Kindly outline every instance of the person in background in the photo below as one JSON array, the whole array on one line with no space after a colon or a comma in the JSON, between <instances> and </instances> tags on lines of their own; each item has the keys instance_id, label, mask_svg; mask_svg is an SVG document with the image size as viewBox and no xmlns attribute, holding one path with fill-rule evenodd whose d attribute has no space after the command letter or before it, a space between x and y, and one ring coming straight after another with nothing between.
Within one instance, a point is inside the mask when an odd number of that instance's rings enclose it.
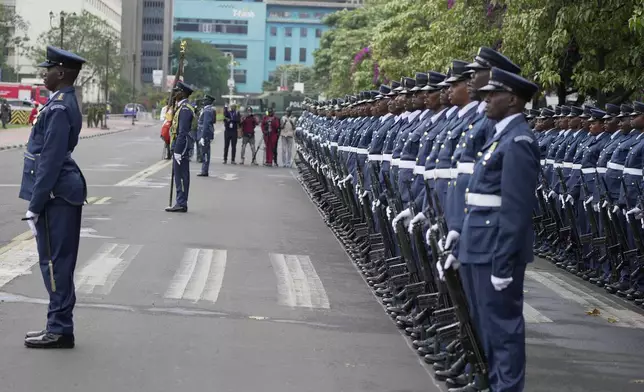
<instances>
[{"instance_id":1,"label":"person in background","mask_svg":"<svg viewBox=\"0 0 644 392\"><path fill-rule=\"evenodd\" d=\"M273 109L269 109L267 113L264 117L262 121L262 130L264 137L265 146L266 154L266 160L263 166L273 166L273 162L277 167L277 162L274 162L274 155L276 148L280 125L279 119L274 115Z\"/></svg>"},{"instance_id":2,"label":"person in background","mask_svg":"<svg viewBox=\"0 0 644 392\"><path fill-rule=\"evenodd\" d=\"M4 101L0 109L0 119L2 123L3 128L6 129L6 124L10 122L11 118L11 108L7 101Z\"/></svg>"},{"instance_id":3,"label":"person in background","mask_svg":"<svg viewBox=\"0 0 644 392\"><path fill-rule=\"evenodd\" d=\"M241 164L243 165L245 161L245 156L246 146L250 144L252 159L251 165L257 165L255 158L255 129L258 124L257 118L253 114L252 109L249 105L246 110L246 112L241 121L242 137Z\"/></svg>"},{"instance_id":4,"label":"person in background","mask_svg":"<svg viewBox=\"0 0 644 392\"><path fill-rule=\"evenodd\" d=\"M292 109L287 107L286 113L281 120L281 128L280 139L281 145L282 167L292 167L292 155L295 126L296 118L292 114Z\"/></svg>"},{"instance_id":5,"label":"person in background","mask_svg":"<svg viewBox=\"0 0 644 392\"><path fill-rule=\"evenodd\" d=\"M34 125L36 119L38 114L38 110L39 104L36 102L35 102L30 114L29 121L29 125Z\"/></svg>"},{"instance_id":6,"label":"person in background","mask_svg":"<svg viewBox=\"0 0 644 392\"><path fill-rule=\"evenodd\" d=\"M224 111L224 123L225 127L224 136L225 139L224 144L224 158L223 163L226 164L227 163L229 147L231 147L231 164L235 165L236 148L237 142L237 129L240 123L239 114L236 109L236 105L232 104L229 109Z\"/></svg>"}]
</instances>

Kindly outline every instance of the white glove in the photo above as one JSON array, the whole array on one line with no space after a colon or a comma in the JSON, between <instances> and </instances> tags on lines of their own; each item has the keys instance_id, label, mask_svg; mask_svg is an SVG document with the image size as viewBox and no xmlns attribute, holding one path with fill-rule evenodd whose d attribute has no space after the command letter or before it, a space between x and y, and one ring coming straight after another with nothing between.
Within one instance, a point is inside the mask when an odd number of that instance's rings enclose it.
<instances>
[{"instance_id":1,"label":"white glove","mask_svg":"<svg viewBox=\"0 0 644 392\"><path fill-rule=\"evenodd\" d=\"M614 214L618 213L620 210L619 206L614 206L612 212Z\"/></svg>"},{"instance_id":2,"label":"white glove","mask_svg":"<svg viewBox=\"0 0 644 392\"><path fill-rule=\"evenodd\" d=\"M372 211L375 215L376 214L377 206L377 205L376 201L373 201L372 204Z\"/></svg>"},{"instance_id":3,"label":"white glove","mask_svg":"<svg viewBox=\"0 0 644 392\"><path fill-rule=\"evenodd\" d=\"M637 207L634 208L626 212L626 215L635 215L640 213L642 211Z\"/></svg>"},{"instance_id":4,"label":"white glove","mask_svg":"<svg viewBox=\"0 0 644 392\"><path fill-rule=\"evenodd\" d=\"M441 280L442 281L446 280L444 278L444 271L440 262L441 261L437 261L436 264L436 268L438 272L440 281Z\"/></svg>"},{"instance_id":5,"label":"white glove","mask_svg":"<svg viewBox=\"0 0 644 392\"><path fill-rule=\"evenodd\" d=\"M39 216L39 215L34 213L28 210L25 216L27 219L28 217L27 223L34 237L38 236L37 235L36 224L38 220Z\"/></svg>"},{"instance_id":6,"label":"white glove","mask_svg":"<svg viewBox=\"0 0 644 392\"><path fill-rule=\"evenodd\" d=\"M200 138L199 143L201 146L204 146L205 144L204 138Z\"/></svg>"},{"instance_id":7,"label":"white glove","mask_svg":"<svg viewBox=\"0 0 644 392\"><path fill-rule=\"evenodd\" d=\"M174 158L178 164L180 164L182 159L181 154L175 153L173 154Z\"/></svg>"},{"instance_id":8,"label":"white glove","mask_svg":"<svg viewBox=\"0 0 644 392\"><path fill-rule=\"evenodd\" d=\"M570 203L572 205L574 204L573 199L571 195L567 195L565 201L566 202Z\"/></svg>"},{"instance_id":9,"label":"white glove","mask_svg":"<svg viewBox=\"0 0 644 392\"><path fill-rule=\"evenodd\" d=\"M602 204L602 208L606 208L608 206L608 202L605 200Z\"/></svg>"},{"instance_id":10,"label":"white glove","mask_svg":"<svg viewBox=\"0 0 644 392\"><path fill-rule=\"evenodd\" d=\"M491 275L491 282L494 287L495 291L501 291L508 287L511 283L512 283L513 279L512 277L506 278L499 278L493 275Z\"/></svg>"},{"instance_id":11,"label":"white glove","mask_svg":"<svg viewBox=\"0 0 644 392\"><path fill-rule=\"evenodd\" d=\"M367 197L368 195L368 191L365 190L361 195L361 198Z\"/></svg>"},{"instance_id":12,"label":"white glove","mask_svg":"<svg viewBox=\"0 0 644 392\"><path fill-rule=\"evenodd\" d=\"M377 199L376 202L376 207L380 207L381 205L381 203L379 199Z\"/></svg>"},{"instance_id":13,"label":"white glove","mask_svg":"<svg viewBox=\"0 0 644 392\"><path fill-rule=\"evenodd\" d=\"M390 206L387 206L386 211L387 215L389 220L393 219L392 218L393 211L392 211Z\"/></svg>"},{"instance_id":14,"label":"white glove","mask_svg":"<svg viewBox=\"0 0 644 392\"><path fill-rule=\"evenodd\" d=\"M458 231L450 230L445 238L444 245L442 239L439 243L439 248L443 251L451 249L452 245L453 245L457 242L460 237L460 233L456 232Z\"/></svg>"},{"instance_id":15,"label":"white glove","mask_svg":"<svg viewBox=\"0 0 644 392\"><path fill-rule=\"evenodd\" d=\"M352 180L353 178L351 174L350 174L346 176L343 181L346 181L344 182Z\"/></svg>"},{"instance_id":16,"label":"white glove","mask_svg":"<svg viewBox=\"0 0 644 392\"><path fill-rule=\"evenodd\" d=\"M412 234L414 225L419 222L423 222L427 220L426 216L421 212L417 214L416 215L410 222L408 228L409 233Z\"/></svg>"},{"instance_id":17,"label":"white glove","mask_svg":"<svg viewBox=\"0 0 644 392\"><path fill-rule=\"evenodd\" d=\"M559 199L562 205L562 207L565 203L564 195L559 195Z\"/></svg>"},{"instance_id":18,"label":"white glove","mask_svg":"<svg viewBox=\"0 0 644 392\"><path fill-rule=\"evenodd\" d=\"M587 198L584 202L585 206L586 205L592 202L593 200L593 196L591 196Z\"/></svg>"},{"instance_id":19,"label":"white glove","mask_svg":"<svg viewBox=\"0 0 644 392\"><path fill-rule=\"evenodd\" d=\"M392 226L394 230L394 232L398 232L396 227L398 222L402 219L404 223L404 221L411 217L411 212L409 208L407 208L398 214L392 221Z\"/></svg>"},{"instance_id":20,"label":"white glove","mask_svg":"<svg viewBox=\"0 0 644 392\"><path fill-rule=\"evenodd\" d=\"M600 212L600 208L599 203L595 203L594 205L593 203L593 207L594 211L599 213Z\"/></svg>"},{"instance_id":21,"label":"white glove","mask_svg":"<svg viewBox=\"0 0 644 392\"><path fill-rule=\"evenodd\" d=\"M552 190L551 189L547 196L549 198L555 199L556 197L556 193Z\"/></svg>"},{"instance_id":22,"label":"white glove","mask_svg":"<svg viewBox=\"0 0 644 392\"><path fill-rule=\"evenodd\" d=\"M360 184L357 184L355 190L356 195L360 195L361 193L361 189Z\"/></svg>"}]
</instances>

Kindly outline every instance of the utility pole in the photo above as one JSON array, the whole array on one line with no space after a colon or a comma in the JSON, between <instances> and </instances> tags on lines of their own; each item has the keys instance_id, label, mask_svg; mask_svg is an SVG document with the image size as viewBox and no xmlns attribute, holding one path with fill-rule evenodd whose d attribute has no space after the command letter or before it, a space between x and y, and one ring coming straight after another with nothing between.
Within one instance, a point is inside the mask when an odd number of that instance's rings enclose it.
<instances>
[{"instance_id":1,"label":"utility pole","mask_svg":"<svg viewBox=\"0 0 644 392\"><path fill-rule=\"evenodd\" d=\"M60 16L60 46L62 50L64 47L64 13L65 12L61 11Z\"/></svg>"},{"instance_id":2,"label":"utility pole","mask_svg":"<svg viewBox=\"0 0 644 392\"><path fill-rule=\"evenodd\" d=\"M110 46L110 42L111 41L107 40L106 45L106 57L105 80L105 88L104 92L105 102L104 101L105 107L105 115L103 116L104 120L102 128L104 129L108 129L107 122L107 108L108 100L109 78L109 68Z\"/></svg>"},{"instance_id":3,"label":"utility pole","mask_svg":"<svg viewBox=\"0 0 644 392\"><path fill-rule=\"evenodd\" d=\"M132 101L135 105L135 111L132 117L132 125L136 124L135 123L136 111L136 104L135 100L136 92L135 78L136 72L136 52L133 52L132 57Z\"/></svg>"},{"instance_id":4,"label":"utility pole","mask_svg":"<svg viewBox=\"0 0 644 392\"><path fill-rule=\"evenodd\" d=\"M223 54L230 57L230 70L229 79L227 83L228 84L229 92L229 107L232 106L233 94L234 89L235 85L234 78L234 54L231 52L226 52Z\"/></svg>"}]
</instances>

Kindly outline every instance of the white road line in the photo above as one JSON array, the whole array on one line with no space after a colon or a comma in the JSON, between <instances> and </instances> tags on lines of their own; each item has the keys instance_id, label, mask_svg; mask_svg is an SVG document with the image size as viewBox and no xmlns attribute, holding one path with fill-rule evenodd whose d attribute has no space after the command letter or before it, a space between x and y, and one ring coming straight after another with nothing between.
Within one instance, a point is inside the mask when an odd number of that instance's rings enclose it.
<instances>
[{"instance_id":1,"label":"white road line","mask_svg":"<svg viewBox=\"0 0 644 392\"><path fill-rule=\"evenodd\" d=\"M227 252L224 250L202 249L187 249L179 266L164 296L169 299L182 299L194 301L205 300L213 303L217 301L222 285L225 269Z\"/></svg>"},{"instance_id":2,"label":"white road line","mask_svg":"<svg viewBox=\"0 0 644 392\"><path fill-rule=\"evenodd\" d=\"M529 304L524 301L523 314L524 318L527 323L552 323L553 321L547 317L542 314Z\"/></svg>"},{"instance_id":3,"label":"white road line","mask_svg":"<svg viewBox=\"0 0 644 392\"><path fill-rule=\"evenodd\" d=\"M329 301L321 281L308 256L277 254L270 254L271 263L277 280L278 298L278 304L293 307L319 308L330 309Z\"/></svg>"},{"instance_id":4,"label":"white road line","mask_svg":"<svg viewBox=\"0 0 644 392\"><path fill-rule=\"evenodd\" d=\"M223 282L227 258L227 250L215 250L211 265L210 266L210 271L205 290L201 298L204 300L212 302L216 302L218 298Z\"/></svg>"},{"instance_id":5,"label":"white road line","mask_svg":"<svg viewBox=\"0 0 644 392\"><path fill-rule=\"evenodd\" d=\"M88 197L86 200L87 204L91 204L95 202L98 198L99 197Z\"/></svg>"},{"instance_id":6,"label":"white road line","mask_svg":"<svg viewBox=\"0 0 644 392\"><path fill-rule=\"evenodd\" d=\"M112 197L104 197L94 203L96 205L110 204L108 202Z\"/></svg>"},{"instance_id":7,"label":"white road line","mask_svg":"<svg viewBox=\"0 0 644 392\"><path fill-rule=\"evenodd\" d=\"M77 292L85 294L89 294L108 295L120 277L140 251L143 246L137 245L106 243L90 258L90 260L76 275L76 279Z\"/></svg>"},{"instance_id":8,"label":"white road line","mask_svg":"<svg viewBox=\"0 0 644 392\"><path fill-rule=\"evenodd\" d=\"M114 185L119 187L126 186L140 186L141 182L150 176L169 166L172 162L172 160L162 160L139 172L126 179L119 182Z\"/></svg>"},{"instance_id":9,"label":"white road line","mask_svg":"<svg viewBox=\"0 0 644 392\"><path fill-rule=\"evenodd\" d=\"M0 288L20 276L30 274L33 266L39 262L36 241L31 234L31 232L25 232L15 238L8 244L0 248Z\"/></svg>"},{"instance_id":10,"label":"white road line","mask_svg":"<svg viewBox=\"0 0 644 392\"><path fill-rule=\"evenodd\" d=\"M588 293L582 288L576 287L553 274L547 272L527 271L526 275L528 278L540 283L553 291L561 297L576 303L584 307L584 311L588 311L595 308L599 310L599 317L605 320L615 326L631 328L644 328L644 317L609 299L601 299Z\"/></svg>"}]
</instances>

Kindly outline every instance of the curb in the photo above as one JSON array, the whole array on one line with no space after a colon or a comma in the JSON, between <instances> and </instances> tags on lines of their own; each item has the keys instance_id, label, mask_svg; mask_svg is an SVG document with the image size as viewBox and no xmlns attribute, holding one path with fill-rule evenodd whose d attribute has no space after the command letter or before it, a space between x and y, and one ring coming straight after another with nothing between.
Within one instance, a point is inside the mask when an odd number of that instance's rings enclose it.
<instances>
[{"instance_id":1,"label":"curb","mask_svg":"<svg viewBox=\"0 0 644 392\"><path fill-rule=\"evenodd\" d=\"M102 132L91 135L85 136L80 136L79 139L86 139L115 134L123 132L132 130L132 128L126 128L118 130ZM0 151L4 151L23 148L27 147L27 143L20 143L22 144L8 145L0 146ZM146 124L145 127L149 127Z\"/></svg>"}]
</instances>

